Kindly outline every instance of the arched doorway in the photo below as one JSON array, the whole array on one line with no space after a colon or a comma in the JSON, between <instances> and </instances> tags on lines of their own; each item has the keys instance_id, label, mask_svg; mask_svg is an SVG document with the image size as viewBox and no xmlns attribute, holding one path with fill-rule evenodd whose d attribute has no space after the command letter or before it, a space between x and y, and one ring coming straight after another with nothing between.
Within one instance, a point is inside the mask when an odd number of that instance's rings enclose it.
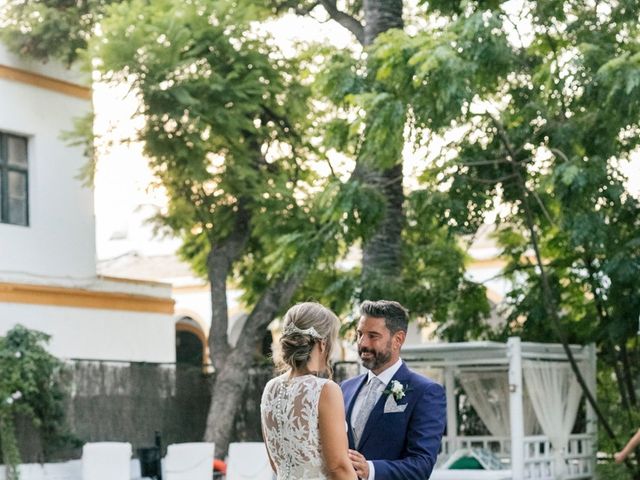
<instances>
[{"instance_id":1,"label":"arched doorway","mask_svg":"<svg viewBox=\"0 0 640 480\"><path fill-rule=\"evenodd\" d=\"M183 316L176 323L176 364L191 365L201 367L206 364L207 357L206 356L207 346L206 337L198 322L187 316Z\"/></svg>"}]
</instances>

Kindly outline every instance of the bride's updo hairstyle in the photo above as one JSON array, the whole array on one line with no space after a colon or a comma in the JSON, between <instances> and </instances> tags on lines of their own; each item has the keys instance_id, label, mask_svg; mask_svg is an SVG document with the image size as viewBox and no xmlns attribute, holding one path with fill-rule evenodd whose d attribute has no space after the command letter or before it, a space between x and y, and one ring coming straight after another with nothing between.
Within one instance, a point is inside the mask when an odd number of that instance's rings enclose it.
<instances>
[{"instance_id":1,"label":"bride's updo hairstyle","mask_svg":"<svg viewBox=\"0 0 640 480\"><path fill-rule=\"evenodd\" d=\"M333 346L337 339L340 321L336 315L330 310L318 303L312 302L298 303L290 308L284 316L283 334L280 340L281 352L281 370L289 369L300 370L304 368L310 359L311 352L315 344L322 341L326 342L326 369L331 377L332 372L329 361L333 350Z\"/></svg>"}]
</instances>

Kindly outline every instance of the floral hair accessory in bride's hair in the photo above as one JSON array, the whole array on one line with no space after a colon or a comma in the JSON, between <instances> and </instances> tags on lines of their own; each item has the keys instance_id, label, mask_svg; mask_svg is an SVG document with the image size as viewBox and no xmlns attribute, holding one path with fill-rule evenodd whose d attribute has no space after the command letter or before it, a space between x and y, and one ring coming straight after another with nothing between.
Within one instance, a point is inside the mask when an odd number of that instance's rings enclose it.
<instances>
[{"instance_id":1,"label":"floral hair accessory in bride's hair","mask_svg":"<svg viewBox=\"0 0 640 480\"><path fill-rule=\"evenodd\" d=\"M284 334L287 335L295 334L308 335L316 339L324 339L317 331L314 327L312 327L305 329L301 329L294 324L293 322L289 322L284 329Z\"/></svg>"}]
</instances>

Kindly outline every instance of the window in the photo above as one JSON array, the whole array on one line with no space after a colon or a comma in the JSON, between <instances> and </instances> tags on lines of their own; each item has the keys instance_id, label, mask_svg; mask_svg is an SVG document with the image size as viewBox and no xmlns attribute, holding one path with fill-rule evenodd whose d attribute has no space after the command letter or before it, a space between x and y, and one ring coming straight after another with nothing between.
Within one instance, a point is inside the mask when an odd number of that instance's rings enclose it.
<instances>
[{"instance_id":1,"label":"window","mask_svg":"<svg viewBox=\"0 0 640 480\"><path fill-rule=\"evenodd\" d=\"M0 223L5 223L24 226L28 226L28 163L27 138L0 132Z\"/></svg>"}]
</instances>

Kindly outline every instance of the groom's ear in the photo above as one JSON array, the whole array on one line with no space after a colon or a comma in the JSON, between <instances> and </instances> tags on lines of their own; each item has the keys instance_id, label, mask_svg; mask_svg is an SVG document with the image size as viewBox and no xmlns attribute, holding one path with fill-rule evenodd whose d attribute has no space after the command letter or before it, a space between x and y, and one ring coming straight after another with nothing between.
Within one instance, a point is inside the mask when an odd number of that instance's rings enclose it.
<instances>
[{"instance_id":1,"label":"groom's ear","mask_svg":"<svg viewBox=\"0 0 640 480\"><path fill-rule=\"evenodd\" d=\"M402 330L399 330L393 334L393 341L398 350L401 348L405 341L406 337L406 332Z\"/></svg>"}]
</instances>

